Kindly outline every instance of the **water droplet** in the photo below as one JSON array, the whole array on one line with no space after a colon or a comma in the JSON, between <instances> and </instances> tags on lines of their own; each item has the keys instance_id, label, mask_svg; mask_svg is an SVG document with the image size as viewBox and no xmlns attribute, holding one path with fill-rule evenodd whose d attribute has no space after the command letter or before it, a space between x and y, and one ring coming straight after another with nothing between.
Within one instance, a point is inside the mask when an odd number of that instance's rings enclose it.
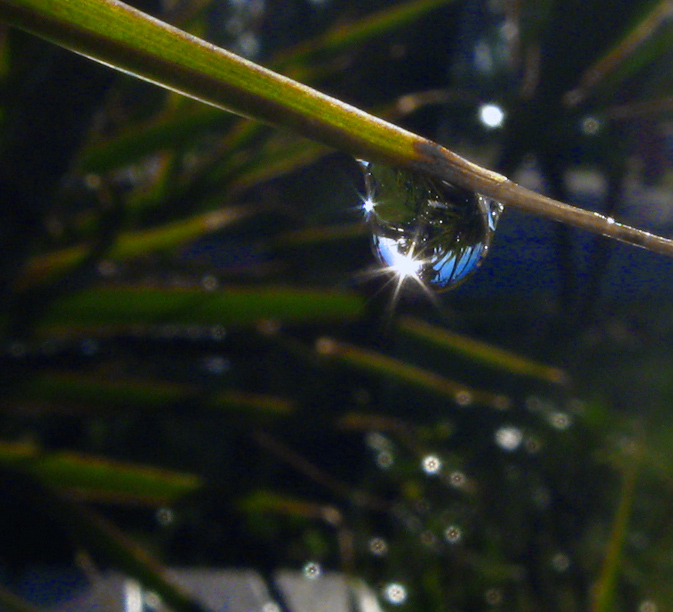
<instances>
[{"instance_id":1,"label":"water droplet","mask_svg":"<svg viewBox=\"0 0 673 612\"><path fill-rule=\"evenodd\" d=\"M503 426L495 431L495 441L503 450L510 451L516 450L522 442L523 436L522 432L519 428L512 426Z\"/></svg>"},{"instance_id":2,"label":"water droplet","mask_svg":"<svg viewBox=\"0 0 673 612\"><path fill-rule=\"evenodd\" d=\"M151 591L144 594L143 598L145 606L151 610L159 610L162 606L162 600L159 594Z\"/></svg>"},{"instance_id":3,"label":"water droplet","mask_svg":"<svg viewBox=\"0 0 673 612\"><path fill-rule=\"evenodd\" d=\"M487 604L494 606L502 604L503 599L503 593L501 589L497 588L490 588L485 592L484 597Z\"/></svg>"},{"instance_id":4,"label":"water droplet","mask_svg":"<svg viewBox=\"0 0 673 612\"><path fill-rule=\"evenodd\" d=\"M215 276L211 275L207 275L202 278L201 284L206 291L214 291L219 288L219 281Z\"/></svg>"},{"instance_id":5,"label":"water droplet","mask_svg":"<svg viewBox=\"0 0 673 612\"><path fill-rule=\"evenodd\" d=\"M489 103L481 105L478 110L480 123L481 122L486 128L493 129L502 127L505 119L505 111L497 104Z\"/></svg>"},{"instance_id":6,"label":"water droplet","mask_svg":"<svg viewBox=\"0 0 673 612\"><path fill-rule=\"evenodd\" d=\"M454 487L458 488L462 488L466 483L466 478L465 474L459 471L453 471L449 476L449 484Z\"/></svg>"},{"instance_id":7,"label":"water droplet","mask_svg":"<svg viewBox=\"0 0 673 612\"><path fill-rule=\"evenodd\" d=\"M570 559L567 554L560 552L555 554L552 558L551 562L553 569L560 573L565 572L569 568L571 563Z\"/></svg>"},{"instance_id":8,"label":"water droplet","mask_svg":"<svg viewBox=\"0 0 673 612\"><path fill-rule=\"evenodd\" d=\"M658 608L657 604L653 601L649 600L644 600L646 601L642 601L638 607L638 612L658 612Z\"/></svg>"},{"instance_id":9,"label":"water droplet","mask_svg":"<svg viewBox=\"0 0 673 612\"><path fill-rule=\"evenodd\" d=\"M424 457L422 461L422 468L424 472L428 475L436 475L440 471L442 463L439 457L433 455L429 455Z\"/></svg>"},{"instance_id":10,"label":"water droplet","mask_svg":"<svg viewBox=\"0 0 673 612\"><path fill-rule=\"evenodd\" d=\"M382 469L388 469L393 465L394 461L394 457L391 452L386 451L382 451L377 454L376 459L376 464Z\"/></svg>"},{"instance_id":11,"label":"water droplet","mask_svg":"<svg viewBox=\"0 0 673 612\"><path fill-rule=\"evenodd\" d=\"M569 428L572 424L572 417L566 413L558 411L553 413L549 416L549 421L553 427L559 430L565 430Z\"/></svg>"},{"instance_id":12,"label":"water droplet","mask_svg":"<svg viewBox=\"0 0 673 612\"><path fill-rule=\"evenodd\" d=\"M374 251L381 262L402 279L410 278L439 290L451 288L464 280L477 269L489 248L498 219L503 209L501 204L483 196L428 176L390 168L382 165L363 162L366 190L364 207L372 229Z\"/></svg>"},{"instance_id":13,"label":"water droplet","mask_svg":"<svg viewBox=\"0 0 673 612\"><path fill-rule=\"evenodd\" d=\"M379 537L375 537L370 540L368 544L368 548L372 554L378 557L381 557L386 555L388 551L388 547L387 543L384 539Z\"/></svg>"},{"instance_id":14,"label":"water droplet","mask_svg":"<svg viewBox=\"0 0 673 612\"><path fill-rule=\"evenodd\" d=\"M312 561L305 564L302 571L304 576L309 579L313 580L319 578L322 573L322 567L317 563Z\"/></svg>"},{"instance_id":15,"label":"water droplet","mask_svg":"<svg viewBox=\"0 0 673 612\"><path fill-rule=\"evenodd\" d=\"M157 510L155 515L157 521L161 526L165 527L170 526L174 522L175 518L174 511L170 508L166 507L162 507Z\"/></svg>"},{"instance_id":16,"label":"water droplet","mask_svg":"<svg viewBox=\"0 0 673 612\"><path fill-rule=\"evenodd\" d=\"M444 535L447 542L451 544L456 544L460 542L462 538L462 531L459 526L452 525L445 529Z\"/></svg>"},{"instance_id":17,"label":"water droplet","mask_svg":"<svg viewBox=\"0 0 673 612\"><path fill-rule=\"evenodd\" d=\"M407 593L406 589L402 584L398 583L391 583L386 585L384 589L384 595L386 599L389 603L396 604L398 605L404 603L407 597Z\"/></svg>"},{"instance_id":18,"label":"water droplet","mask_svg":"<svg viewBox=\"0 0 673 612\"><path fill-rule=\"evenodd\" d=\"M216 376L224 374L230 369L231 365L230 361L221 355L211 355L203 358L203 368L209 373Z\"/></svg>"}]
</instances>

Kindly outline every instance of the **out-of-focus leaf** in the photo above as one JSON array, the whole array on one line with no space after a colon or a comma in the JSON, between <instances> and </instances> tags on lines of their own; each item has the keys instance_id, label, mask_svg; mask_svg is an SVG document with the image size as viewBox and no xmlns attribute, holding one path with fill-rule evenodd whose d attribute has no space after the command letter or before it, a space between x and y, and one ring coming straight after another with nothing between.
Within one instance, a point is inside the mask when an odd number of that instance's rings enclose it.
<instances>
[{"instance_id":1,"label":"out-of-focus leaf","mask_svg":"<svg viewBox=\"0 0 673 612\"><path fill-rule=\"evenodd\" d=\"M254 208L237 207L217 210L148 230L121 234L108 254L109 259L125 260L155 252L177 248L185 243L196 239L206 234L214 232L249 216L255 212ZM89 250L83 244L35 257L28 262L19 281L20 287L25 288L68 269L84 258Z\"/></svg>"},{"instance_id":2,"label":"out-of-focus leaf","mask_svg":"<svg viewBox=\"0 0 673 612\"><path fill-rule=\"evenodd\" d=\"M628 526L635 498L635 491L640 462L640 451L634 443L634 450L624 457L626 464L623 470L623 480L619 496L619 500L604 556L604 560L598 580L594 586L591 612L606 612L613 609L615 593L621 564L622 553L628 532Z\"/></svg>"},{"instance_id":3,"label":"out-of-focus leaf","mask_svg":"<svg viewBox=\"0 0 673 612\"><path fill-rule=\"evenodd\" d=\"M509 372L513 374L527 376L557 384L565 384L569 382L568 375L561 369L532 360L503 349L442 328L431 325L417 319L409 317L401 317L399 321L399 328L401 332L408 336L457 354L477 363Z\"/></svg>"},{"instance_id":4,"label":"out-of-focus leaf","mask_svg":"<svg viewBox=\"0 0 673 612\"><path fill-rule=\"evenodd\" d=\"M277 248L289 248L355 239L360 239L369 235L369 231L367 227L364 223L347 224L315 227L304 228L282 234L271 242Z\"/></svg>"},{"instance_id":5,"label":"out-of-focus leaf","mask_svg":"<svg viewBox=\"0 0 673 612\"><path fill-rule=\"evenodd\" d=\"M238 508L244 513L263 513L280 514L290 516L315 519L332 522L338 512L335 508L314 502L267 490L259 490L241 499L237 503Z\"/></svg>"},{"instance_id":6,"label":"out-of-focus leaf","mask_svg":"<svg viewBox=\"0 0 673 612\"><path fill-rule=\"evenodd\" d=\"M212 107L200 106L186 112L182 111L159 119L147 125L134 126L115 138L90 145L82 152L78 165L79 169L85 172L103 172L128 165L150 154L166 149L173 149L183 143L187 143L204 134L211 133L220 126L233 123L231 117Z\"/></svg>"},{"instance_id":7,"label":"out-of-focus leaf","mask_svg":"<svg viewBox=\"0 0 673 612\"><path fill-rule=\"evenodd\" d=\"M120 287L93 289L73 294L56 301L44 319L42 328L55 326L77 328L95 326L104 326L109 329L121 326L163 323L238 326L255 324L262 320L274 320L287 323L322 323L330 321L348 321L358 317L364 312L365 300L353 292L279 287L225 288L216 292L207 292L196 290L168 290Z\"/></svg>"},{"instance_id":8,"label":"out-of-focus leaf","mask_svg":"<svg viewBox=\"0 0 673 612\"><path fill-rule=\"evenodd\" d=\"M595 92L597 88L605 88L623 82L638 70L650 64L664 52L670 50L673 39L673 27L670 22L673 11L669 0L661 0L648 12L609 50L595 63L584 72L575 88L568 92L565 97L566 103L573 105L580 103Z\"/></svg>"},{"instance_id":9,"label":"out-of-focus leaf","mask_svg":"<svg viewBox=\"0 0 673 612\"><path fill-rule=\"evenodd\" d=\"M45 484L74 493L84 498L102 501L145 503L157 505L173 503L178 498L194 491L202 486L202 480L196 475L169 471L146 466L100 458L94 456L69 452L47 452L32 444L8 442L0 442L0 465L17 468L36 477Z\"/></svg>"},{"instance_id":10,"label":"out-of-focus leaf","mask_svg":"<svg viewBox=\"0 0 673 612\"><path fill-rule=\"evenodd\" d=\"M331 338L321 338L316 343L316 349L318 353L326 358L337 361L354 368L410 385L424 391L440 395L451 399L460 405L468 405L472 404L493 406L500 409L505 408L510 404L507 397L486 391L473 389L463 384L446 378L440 375L386 355L366 349L341 342Z\"/></svg>"},{"instance_id":11,"label":"out-of-focus leaf","mask_svg":"<svg viewBox=\"0 0 673 612\"><path fill-rule=\"evenodd\" d=\"M389 32L396 28L411 23L436 8L452 3L454 0L416 0L411 2L402 2L396 6L379 11L354 22L347 23L336 27L316 37L298 45L288 50L274 59L273 68L281 70L287 70L305 62L317 53L334 52L360 44L372 38ZM311 72L302 71L302 78L306 78ZM297 74L293 73L293 77L298 78Z\"/></svg>"},{"instance_id":12,"label":"out-of-focus leaf","mask_svg":"<svg viewBox=\"0 0 673 612\"><path fill-rule=\"evenodd\" d=\"M90 172L101 172L132 163L149 154L164 149L173 149L177 144L190 142L201 135L215 130L232 122L231 118L211 108L192 108L188 113L179 112L146 125L134 126L112 139L92 144L83 151L79 164L80 169ZM340 25L315 38L293 47L270 61L270 66L277 70L291 72L294 77L310 82L315 68L304 64L314 53L333 53L362 43L374 37L383 35L398 27L411 23L437 7L450 3L454 0L417 0L410 2L404 2L391 8L387 8L350 23ZM236 139L230 146L243 144L240 139Z\"/></svg>"},{"instance_id":13,"label":"out-of-focus leaf","mask_svg":"<svg viewBox=\"0 0 673 612\"><path fill-rule=\"evenodd\" d=\"M74 408L84 412L94 413L100 411L149 411L164 410L187 400L198 400L199 404L208 409L250 414L256 418L265 415L277 416L288 414L294 410L293 403L283 398L233 389L211 393L204 396L202 391L195 387L162 381L111 380L97 376L68 373L44 373L30 379L13 390L9 404L24 403L34 406L53 406L68 411Z\"/></svg>"}]
</instances>

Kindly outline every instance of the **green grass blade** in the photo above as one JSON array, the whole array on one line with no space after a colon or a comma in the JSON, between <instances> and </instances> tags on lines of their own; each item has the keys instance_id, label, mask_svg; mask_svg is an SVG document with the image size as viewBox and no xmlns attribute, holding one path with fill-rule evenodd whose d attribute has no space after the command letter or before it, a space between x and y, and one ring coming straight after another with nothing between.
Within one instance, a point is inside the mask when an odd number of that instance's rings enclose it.
<instances>
[{"instance_id":1,"label":"green grass blade","mask_svg":"<svg viewBox=\"0 0 673 612\"><path fill-rule=\"evenodd\" d=\"M171 290L136 288L109 288L93 289L70 295L55 302L45 317L41 329L55 326L81 328L101 326L108 329L120 326L143 324L183 324L239 326L256 324L261 320L273 319L281 322L318 324L333 321L346 321L356 319L363 313L365 304L363 298L353 293L327 290L299 289L279 287L259 287L255 288L227 288L217 292L207 292L199 290Z\"/></svg>"},{"instance_id":2,"label":"green grass blade","mask_svg":"<svg viewBox=\"0 0 673 612\"><path fill-rule=\"evenodd\" d=\"M591 612L607 612L614 609L614 600L621 563L622 552L627 536L629 523L635 498L635 490L640 464L641 449L637 449L624 459L628 462L623 471L623 477L619 500L599 577L594 587Z\"/></svg>"},{"instance_id":3,"label":"green grass blade","mask_svg":"<svg viewBox=\"0 0 673 612\"><path fill-rule=\"evenodd\" d=\"M142 231L122 233L106 257L115 260L126 260L156 252L177 248L206 234L214 232L245 218L254 213L254 209L238 207L218 210ZM88 247L84 245L77 245L69 248L34 257L29 260L19 280L20 288L25 288L64 272L85 258L88 252Z\"/></svg>"},{"instance_id":4,"label":"green grass blade","mask_svg":"<svg viewBox=\"0 0 673 612\"><path fill-rule=\"evenodd\" d=\"M427 392L449 398L460 405L485 405L495 407L499 409L506 408L509 404L509 399L504 396L489 392L473 389L461 383L446 378L438 374L380 353L341 342L331 338L321 338L316 344L316 350L322 356L362 371L398 381Z\"/></svg>"},{"instance_id":5,"label":"green grass blade","mask_svg":"<svg viewBox=\"0 0 673 612\"><path fill-rule=\"evenodd\" d=\"M164 381L130 380L111 380L98 376L59 372L47 372L31 378L14 390L9 403L21 406L25 404L48 410L53 406L55 413L62 409L67 412L75 410L90 414L101 411L116 412L149 411L164 410L180 403L198 398L199 404L208 409L248 414L253 418L264 416L280 416L288 414L294 410L293 403L283 398L233 389L219 391L203 396L203 392L196 387Z\"/></svg>"},{"instance_id":6,"label":"green grass blade","mask_svg":"<svg viewBox=\"0 0 673 612\"><path fill-rule=\"evenodd\" d=\"M530 377L556 384L565 384L569 382L568 375L561 369L532 360L500 348L445 329L428 324L420 320L409 317L402 317L399 321L399 329L405 335L454 353L480 364L509 372L513 374Z\"/></svg>"},{"instance_id":7,"label":"green grass blade","mask_svg":"<svg viewBox=\"0 0 673 612\"><path fill-rule=\"evenodd\" d=\"M201 487L203 483L198 476L124 462L103 459L95 456L71 452L47 452L34 445L10 442L0 442L0 466L19 468L47 485L76 494L80 497L102 501L130 501L161 505L173 503L180 497L192 492Z\"/></svg>"},{"instance_id":8,"label":"green grass blade","mask_svg":"<svg viewBox=\"0 0 673 612\"><path fill-rule=\"evenodd\" d=\"M562 203L514 184L503 176L483 168L430 141L214 46L138 11L116 0L72 0L66 3L56 0L0 0L0 18L8 23L108 65L215 106L274 125L291 129L309 138L350 153L356 157L422 172L478 192L510 206L661 253L673 256L673 241L617 223L613 219Z\"/></svg>"}]
</instances>

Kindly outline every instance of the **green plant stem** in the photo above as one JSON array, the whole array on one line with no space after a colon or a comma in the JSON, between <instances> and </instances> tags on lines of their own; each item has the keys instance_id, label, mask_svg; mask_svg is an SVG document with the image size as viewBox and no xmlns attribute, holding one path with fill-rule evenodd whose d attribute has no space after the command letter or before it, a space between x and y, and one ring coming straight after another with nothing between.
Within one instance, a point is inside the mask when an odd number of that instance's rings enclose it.
<instances>
[{"instance_id":1,"label":"green plant stem","mask_svg":"<svg viewBox=\"0 0 673 612\"><path fill-rule=\"evenodd\" d=\"M483 168L432 142L216 47L115 0L0 0L0 18L8 23L115 68L221 108L274 125L289 128L307 137L352 154L356 157L429 174L495 199L509 206L559 222L588 230L673 257L673 241L618 223L614 219L573 207L523 188L501 175Z\"/></svg>"}]
</instances>

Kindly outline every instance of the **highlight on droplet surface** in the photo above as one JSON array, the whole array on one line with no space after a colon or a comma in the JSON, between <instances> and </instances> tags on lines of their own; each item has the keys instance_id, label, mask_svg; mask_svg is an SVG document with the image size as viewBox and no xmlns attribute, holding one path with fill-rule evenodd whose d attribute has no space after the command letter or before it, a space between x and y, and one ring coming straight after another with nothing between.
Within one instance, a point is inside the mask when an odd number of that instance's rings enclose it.
<instances>
[{"instance_id":1,"label":"highlight on droplet surface","mask_svg":"<svg viewBox=\"0 0 673 612\"><path fill-rule=\"evenodd\" d=\"M367 162L360 162L364 171L366 191L363 208L372 230L373 249L379 261L402 280L409 278L438 290L445 290L460 284L479 267L490 246L497 222L504 207L494 200L429 176Z\"/></svg>"}]
</instances>

